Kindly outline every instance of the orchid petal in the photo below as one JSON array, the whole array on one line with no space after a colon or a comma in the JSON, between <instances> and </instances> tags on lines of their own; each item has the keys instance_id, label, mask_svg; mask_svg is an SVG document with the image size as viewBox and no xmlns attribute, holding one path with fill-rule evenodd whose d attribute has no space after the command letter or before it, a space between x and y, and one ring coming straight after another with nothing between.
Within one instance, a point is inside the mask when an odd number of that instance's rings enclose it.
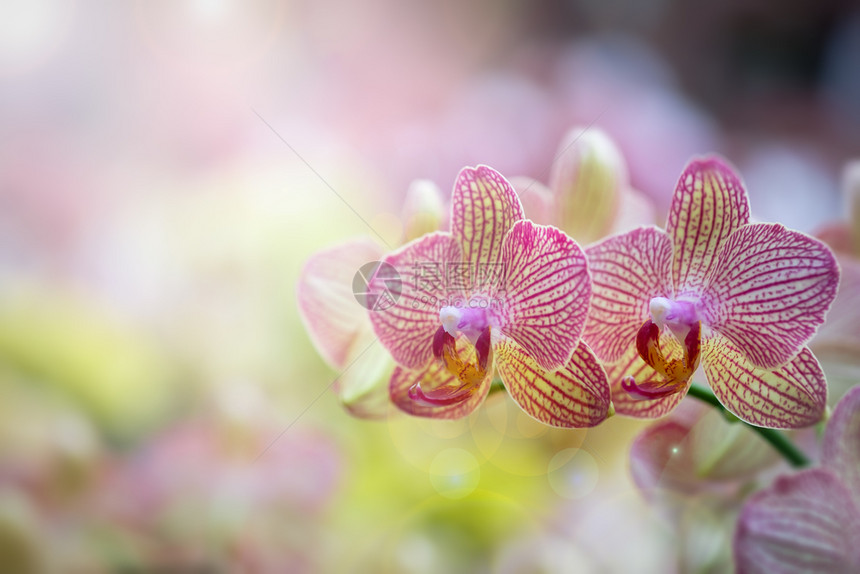
<instances>
[{"instance_id":1,"label":"orchid petal","mask_svg":"<svg viewBox=\"0 0 860 574\"><path fill-rule=\"evenodd\" d=\"M455 375L448 371L441 361L433 361L425 369L411 370L400 367L395 368L389 384L389 392L391 400L399 409L411 415L431 418L452 419L461 418L470 414L482 403L489 391L492 379L492 367L488 371L486 377L477 385L468 389L462 389L462 384ZM456 349L463 362L472 362L475 358L474 348L467 344L459 344ZM446 404L433 404L413 398L417 387L421 392L437 399L439 403L444 403L441 396L447 392L451 400ZM453 396L458 391L463 391Z\"/></svg>"},{"instance_id":2,"label":"orchid petal","mask_svg":"<svg viewBox=\"0 0 860 574\"><path fill-rule=\"evenodd\" d=\"M721 246L734 231L749 221L750 213L747 194L739 178L730 166L718 157L695 159L689 163L679 180L674 193L667 222L667 231L674 243L674 256L672 273L676 295L697 294L715 263L716 256Z\"/></svg>"},{"instance_id":3,"label":"orchid petal","mask_svg":"<svg viewBox=\"0 0 860 574\"><path fill-rule=\"evenodd\" d=\"M695 492L704 486L703 482L696 472L695 452L690 446L689 436L692 425L670 418L653 424L638 435L631 446L630 455L631 471L634 482L639 489L649 494L659 487L686 492Z\"/></svg>"},{"instance_id":4,"label":"orchid petal","mask_svg":"<svg viewBox=\"0 0 860 574\"><path fill-rule=\"evenodd\" d=\"M795 356L820 326L835 296L839 280L839 270L833 254L825 244L805 234L787 229L778 224L752 224L740 228L727 239L718 255L703 298L706 303L703 313L711 328L731 340L754 365L766 368L776 368Z\"/></svg>"},{"instance_id":5,"label":"orchid petal","mask_svg":"<svg viewBox=\"0 0 860 574\"><path fill-rule=\"evenodd\" d=\"M621 385L626 377L632 377L636 384L646 388L652 385L656 385L665 380L664 376L658 373L643 361L635 346L631 346L621 359L614 363L605 365L608 379L610 383L612 398L616 413L629 417L650 419L662 417L674 409L686 395L689 385L685 385L680 391L650 400L641 400L630 395ZM683 358L683 351L673 336L667 333L661 336L660 343L666 358L670 360Z\"/></svg>"},{"instance_id":6,"label":"orchid petal","mask_svg":"<svg viewBox=\"0 0 860 574\"><path fill-rule=\"evenodd\" d=\"M627 169L622 156L615 144L604 132L596 128L574 128L568 132L562 141L551 172L549 186L554 192L561 211L561 226L577 241L588 243L604 236L610 229L618 211L619 191L627 182Z\"/></svg>"},{"instance_id":7,"label":"orchid petal","mask_svg":"<svg viewBox=\"0 0 860 574\"><path fill-rule=\"evenodd\" d=\"M587 317L592 288L584 252L573 240L556 228L536 225L526 219L516 223L505 238L502 254L505 265L502 289L494 295L505 302L499 308L501 331L512 338L547 371L565 366L578 342Z\"/></svg>"},{"instance_id":8,"label":"orchid petal","mask_svg":"<svg viewBox=\"0 0 860 574\"><path fill-rule=\"evenodd\" d=\"M583 336L601 360L612 362L618 361L635 342L636 335L644 321L649 318L649 301L658 296L671 298L673 294L670 282L672 247L670 238L661 230L654 227L642 227L621 235L609 238L586 249L594 293L590 312Z\"/></svg>"},{"instance_id":9,"label":"orchid petal","mask_svg":"<svg viewBox=\"0 0 860 574\"><path fill-rule=\"evenodd\" d=\"M389 401L388 384L395 364L387 350L373 339L369 329L366 335L360 338L353 347L353 352L347 364L346 370L338 377L334 390L343 406L353 415L362 418L383 418L389 413Z\"/></svg>"},{"instance_id":10,"label":"orchid petal","mask_svg":"<svg viewBox=\"0 0 860 574\"><path fill-rule=\"evenodd\" d=\"M536 223L544 225L556 225L558 217L555 211L555 199L551 190L539 182L529 177L517 177L510 180L520 199L523 209L525 218L529 219Z\"/></svg>"},{"instance_id":11,"label":"orchid petal","mask_svg":"<svg viewBox=\"0 0 860 574\"><path fill-rule=\"evenodd\" d=\"M815 354L823 368L827 378L831 403L835 403L852 387L860 380L860 261L842 256L838 260L841 270L841 275L838 291L824 324L819 329L808 345Z\"/></svg>"},{"instance_id":12,"label":"orchid petal","mask_svg":"<svg viewBox=\"0 0 860 574\"><path fill-rule=\"evenodd\" d=\"M830 469L837 474L854 494L855 501L860 506L860 385L850 390L837 405L831 418L826 427L823 444L822 465Z\"/></svg>"},{"instance_id":13,"label":"orchid petal","mask_svg":"<svg viewBox=\"0 0 860 574\"><path fill-rule=\"evenodd\" d=\"M398 363L408 368L417 369L423 368L431 358L433 337L439 325L439 309L460 295L450 284L448 273L449 262L460 262L460 252L451 235L443 232L436 232L415 240L386 257L383 261L394 268L399 275L399 282L397 286L388 285L391 279L375 277L367 284L370 293L392 292L396 286L400 292L391 306L370 311L369 316L375 332L382 343Z\"/></svg>"},{"instance_id":14,"label":"orchid petal","mask_svg":"<svg viewBox=\"0 0 860 574\"><path fill-rule=\"evenodd\" d=\"M537 420L551 426L567 428L583 428L597 425L609 416L610 403L610 393L605 373L591 350L581 342L566 366L554 372L546 371L521 347L511 339L503 338L494 344L493 348L499 373L510 395L525 412Z\"/></svg>"},{"instance_id":15,"label":"orchid petal","mask_svg":"<svg viewBox=\"0 0 860 574\"><path fill-rule=\"evenodd\" d=\"M657 214L653 201L643 193L635 189L627 187L621 190L620 199L617 213L609 233L614 234L624 233L642 226L654 225L657 221Z\"/></svg>"},{"instance_id":16,"label":"orchid petal","mask_svg":"<svg viewBox=\"0 0 860 574\"><path fill-rule=\"evenodd\" d=\"M860 511L851 499L851 495L841 481L828 470L812 469L776 479L772 486L754 495L746 502L739 518L734 540L734 551L738 573L767 573L838 572L842 573L857 572L860 567L860 554L856 548L857 534L860 530Z\"/></svg>"},{"instance_id":17,"label":"orchid petal","mask_svg":"<svg viewBox=\"0 0 860 574\"><path fill-rule=\"evenodd\" d=\"M724 407L744 421L755 426L784 429L800 428L817 423L822 419L826 405L827 389L825 378L820 366L812 352L805 348L790 362L777 370L767 370L753 366L737 348L725 337L715 336L703 342L702 360L706 376L715 394Z\"/></svg>"},{"instance_id":18,"label":"orchid petal","mask_svg":"<svg viewBox=\"0 0 860 574\"><path fill-rule=\"evenodd\" d=\"M469 266L472 274L489 271L483 266L491 267L498 265L504 238L515 222L524 218L522 206L516 193L508 181L494 169L484 165L474 168L466 167L460 171L452 195L451 227L453 236L462 250L462 261Z\"/></svg>"},{"instance_id":19,"label":"orchid petal","mask_svg":"<svg viewBox=\"0 0 860 574\"><path fill-rule=\"evenodd\" d=\"M299 313L314 345L326 362L334 368L343 368L355 341L361 332L369 329L366 309L359 304L352 290L354 273L365 263L377 261L383 256L382 248L369 239L351 241L316 253L307 261L300 275L297 290Z\"/></svg>"}]
</instances>

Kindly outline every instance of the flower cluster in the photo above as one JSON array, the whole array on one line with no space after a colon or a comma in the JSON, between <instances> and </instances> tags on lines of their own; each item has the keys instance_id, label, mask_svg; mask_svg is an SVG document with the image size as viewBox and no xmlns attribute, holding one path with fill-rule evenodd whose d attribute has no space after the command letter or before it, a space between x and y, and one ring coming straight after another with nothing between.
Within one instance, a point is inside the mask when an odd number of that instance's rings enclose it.
<instances>
[{"instance_id":1,"label":"flower cluster","mask_svg":"<svg viewBox=\"0 0 860 574\"><path fill-rule=\"evenodd\" d=\"M565 231L595 240L595 229L610 230L621 189L630 197L619 155L605 135L586 137L572 160L554 171L550 192L535 182L519 183L520 195L503 175L485 165L461 170L450 202L449 231L442 229L441 200L430 201L430 217L412 213L409 221L422 220L424 233L383 257L381 249L366 242L332 250L310 261L299 290L302 313L315 341L333 366L344 368L376 337L384 350L377 350L378 363L393 360L389 367L374 369L374 377L388 380L389 401L405 412L420 416L455 419L469 414L484 400L496 374L516 402L530 415L551 426L592 427L613 413L649 419L665 415L681 401L700 366L720 402L737 417L753 425L774 428L799 428L819 422L825 412L827 389L822 369L806 344L823 322L837 291L840 270L830 249L820 240L777 224L751 223L748 195L739 177L723 159L712 157L694 159L684 170L675 189L666 229L644 225L581 248ZM346 275L361 264L361 256L390 271L369 278L367 295L389 303L367 311L350 302ZM597 223L578 211L576 198L601 207ZM527 220L520 194L534 219L563 224L565 230Z\"/></svg>"}]
</instances>

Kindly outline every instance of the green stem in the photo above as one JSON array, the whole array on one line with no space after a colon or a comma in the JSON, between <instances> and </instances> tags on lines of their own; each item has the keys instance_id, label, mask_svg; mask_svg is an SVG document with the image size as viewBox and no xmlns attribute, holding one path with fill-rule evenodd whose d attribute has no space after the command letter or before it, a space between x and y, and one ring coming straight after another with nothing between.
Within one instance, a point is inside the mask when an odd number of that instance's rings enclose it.
<instances>
[{"instance_id":1,"label":"green stem","mask_svg":"<svg viewBox=\"0 0 860 574\"><path fill-rule=\"evenodd\" d=\"M806 456L784 433L774 429L763 428L742 423L757 433L775 449L793 466L799 468L808 466L812 463ZM710 389L691 383L688 394L718 409L732 422L743 422L725 409Z\"/></svg>"}]
</instances>

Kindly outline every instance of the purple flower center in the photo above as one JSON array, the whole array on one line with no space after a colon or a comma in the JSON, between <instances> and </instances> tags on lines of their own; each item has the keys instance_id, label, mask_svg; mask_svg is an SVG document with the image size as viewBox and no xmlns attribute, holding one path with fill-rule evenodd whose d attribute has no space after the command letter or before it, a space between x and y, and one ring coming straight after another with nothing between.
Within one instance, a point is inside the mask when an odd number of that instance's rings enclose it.
<instances>
[{"instance_id":1,"label":"purple flower center","mask_svg":"<svg viewBox=\"0 0 860 574\"><path fill-rule=\"evenodd\" d=\"M668 327L677 340L683 344L690 331L700 320L695 303L688 301L677 301L662 297L655 297L650 302L650 313L652 321L661 330Z\"/></svg>"},{"instance_id":2,"label":"purple flower center","mask_svg":"<svg viewBox=\"0 0 860 574\"><path fill-rule=\"evenodd\" d=\"M474 344L478 338L490 325L487 309L479 307L468 307L446 306L440 310L440 321L445 331L455 339L460 331Z\"/></svg>"}]
</instances>

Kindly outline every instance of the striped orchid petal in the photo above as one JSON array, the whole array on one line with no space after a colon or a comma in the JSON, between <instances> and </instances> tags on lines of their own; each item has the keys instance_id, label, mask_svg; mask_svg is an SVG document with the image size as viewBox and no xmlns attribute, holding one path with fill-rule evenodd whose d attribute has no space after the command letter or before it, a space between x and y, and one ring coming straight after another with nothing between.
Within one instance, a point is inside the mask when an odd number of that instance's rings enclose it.
<instances>
[{"instance_id":1,"label":"striped orchid petal","mask_svg":"<svg viewBox=\"0 0 860 574\"><path fill-rule=\"evenodd\" d=\"M493 345L498 371L510 395L524 411L537 420L551 426L567 428L582 428L595 426L610 415L610 393L605 373L591 350L581 342L566 366L554 372L546 371L521 347L511 339L503 338Z\"/></svg>"},{"instance_id":2,"label":"striped orchid petal","mask_svg":"<svg viewBox=\"0 0 860 574\"><path fill-rule=\"evenodd\" d=\"M462 250L462 261L470 266L470 273L493 272L484 268L498 265L504 238L515 222L524 218L522 206L516 193L508 181L498 172L487 166L479 166L475 168L464 167L459 174L453 190L451 226L452 233Z\"/></svg>"},{"instance_id":3,"label":"striped orchid petal","mask_svg":"<svg viewBox=\"0 0 860 574\"><path fill-rule=\"evenodd\" d=\"M584 252L572 239L556 228L536 225L526 219L516 223L505 238L502 255L505 264L503 288L494 295L504 303L499 305L500 327L503 333L516 341L543 369L552 370L565 366L577 344L587 316L592 289Z\"/></svg>"},{"instance_id":4,"label":"striped orchid petal","mask_svg":"<svg viewBox=\"0 0 860 574\"><path fill-rule=\"evenodd\" d=\"M369 282L368 290L372 293L400 290L399 295L391 306L369 312L372 325L381 342L399 364L411 369L420 369L426 366L432 355L432 341L439 324L439 309L460 294L452 286L449 275L450 263L461 261L459 248L449 233L437 232L415 240L386 257L383 261L394 268L400 277L397 286L388 285L391 279L376 277Z\"/></svg>"},{"instance_id":5,"label":"striped orchid petal","mask_svg":"<svg viewBox=\"0 0 860 574\"><path fill-rule=\"evenodd\" d=\"M318 252L307 261L301 272L297 288L297 299L301 318L315 347L330 366L340 369L345 366L353 344L362 331L369 331L367 310L358 303L352 290L354 273L364 264L382 259L383 253L382 248L368 238L349 242Z\"/></svg>"},{"instance_id":6,"label":"striped orchid petal","mask_svg":"<svg viewBox=\"0 0 860 574\"><path fill-rule=\"evenodd\" d=\"M734 539L734 552L738 573L753 574L822 572L845 573L860 571L860 549L857 545L857 534L860 530L860 509L851 499L851 494L842 482L829 470L813 469L777 479L771 487L756 494L747 501L740 515Z\"/></svg>"},{"instance_id":7,"label":"striped orchid petal","mask_svg":"<svg viewBox=\"0 0 860 574\"><path fill-rule=\"evenodd\" d=\"M731 167L718 157L695 159L690 162L678 181L671 204L667 225L667 232L673 240L674 255L672 272L676 295L697 294L715 263L716 256L721 246L734 231L749 222L750 212L747 194L740 180Z\"/></svg>"},{"instance_id":8,"label":"striped orchid petal","mask_svg":"<svg viewBox=\"0 0 860 574\"><path fill-rule=\"evenodd\" d=\"M812 353L805 347L791 362L776 370L767 370L753 366L733 344L723 337L716 335L703 342L702 360L706 376L715 394L725 408L749 424L762 427L788 429L805 427L817 423L822 419L826 405L827 389L824 375L818 362Z\"/></svg>"},{"instance_id":9,"label":"striped orchid petal","mask_svg":"<svg viewBox=\"0 0 860 574\"><path fill-rule=\"evenodd\" d=\"M687 394L688 385L683 387L680 391L661 398L650 400L641 400L630 395L622 386L626 377L632 377L638 386L646 387L658 384L666 378L646 364L637 351L636 347L632 345L621 359L614 363L605 365L607 375L610 385L613 403L618 414L638 418L645 418L649 419L662 417L674 409ZM671 335L665 334L661 337L660 342L666 357L671 360L682 358L683 354L681 347Z\"/></svg>"},{"instance_id":10,"label":"striped orchid petal","mask_svg":"<svg viewBox=\"0 0 860 574\"><path fill-rule=\"evenodd\" d=\"M860 386L855 386L843 398L836 407L826 429L823 443L822 464L837 474L853 494L855 502L860 506Z\"/></svg>"},{"instance_id":11,"label":"striped orchid petal","mask_svg":"<svg viewBox=\"0 0 860 574\"><path fill-rule=\"evenodd\" d=\"M492 378L492 367L480 384L457 396L459 400L439 401L439 405L416 399L415 388L421 388L422 392L437 397L446 389L458 389L462 385L455 375L448 371L441 361L434 361L423 369L415 370L396 367L389 382L389 392L391 400L399 409L413 416L448 419L457 419L468 415L476 409L486 397L490 389ZM474 347L464 344L456 347L463 362L475 361Z\"/></svg>"},{"instance_id":12,"label":"striped orchid petal","mask_svg":"<svg viewBox=\"0 0 860 574\"><path fill-rule=\"evenodd\" d=\"M835 296L839 280L839 269L834 257L828 247L818 240L799 232L789 230L778 224L751 224L737 230L724 244L715 262L712 275L703 297L707 304L703 312L711 328L731 340L753 364L766 368L774 368L785 363L798 353L821 324Z\"/></svg>"},{"instance_id":13,"label":"striped orchid petal","mask_svg":"<svg viewBox=\"0 0 860 574\"><path fill-rule=\"evenodd\" d=\"M601 360L612 362L619 360L635 343L636 334L645 320L649 319L649 302L654 297L673 297L670 279L672 245L669 236L661 230L654 227L642 227L621 235L612 237L587 248L586 252L593 285L593 295L591 309L583 336Z\"/></svg>"},{"instance_id":14,"label":"striped orchid petal","mask_svg":"<svg viewBox=\"0 0 860 574\"><path fill-rule=\"evenodd\" d=\"M558 215L555 210L555 199L551 190L541 183L531 178L525 177L517 177L510 180L520 199L523 209L525 218L529 219L536 223L546 225L557 225Z\"/></svg>"},{"instance_id":15,"label":"striped orchid petal","mask_svg":"<svg viewBox=\"0 0 860 574\"><path fill-rule=\"evenodd\" d=\"M618 211L620 190L627 185L627 168L621 153L611 139L601 130L594 128L574 128L565 135L559 147L550 177L549 185L555 194L561 214L561 226L577 241L588 243L605 236L610 229Z\"/></svg>"}]
</instances>

